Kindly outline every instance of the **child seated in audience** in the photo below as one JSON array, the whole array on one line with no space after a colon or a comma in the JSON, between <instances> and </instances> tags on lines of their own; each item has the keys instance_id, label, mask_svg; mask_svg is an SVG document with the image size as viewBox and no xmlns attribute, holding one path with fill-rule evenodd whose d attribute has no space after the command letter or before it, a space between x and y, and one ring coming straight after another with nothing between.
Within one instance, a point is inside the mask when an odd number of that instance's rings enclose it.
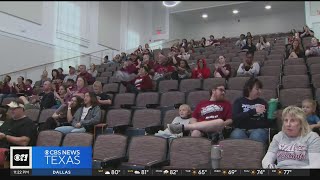
<instances>
[{"instance_id":1,"label":"child seated in audience","mask_svg":"<svg viewBox=\"0 0 320 180\"><path fill-rule=\"evenodd\" d=\"M179 116L175 117L175 118L172 122L172 124L182 124L184 125L189 124L191 118L191 114L192 114L190 106L186 104L181 104L179 108ZM155 136L159 136L167 138L176 138L181 137L183 136L183 132L182 132L178 134L172 134L167 127L164 131L161 130L156 133Z\"/></svg>"},{"instance_id":2,"label":"child seated in audience","mask_svg":"<svg viewBox=\"0 0 320 180\"><path fill-rule=\"evenodd\" d=\"M320 47L318 41L318 39L316 38L312 38L311 41L311 46L309 49L308 47L305 53L306 56L320 56Z\"/></svg>"},{"instance_id":3,"label":"child seated in audience","mask_svg":"<svg viewBox=\"0 0 320 180\"><path fill-rule=\"evenodd\" d=\"M311 129L319 134L320 130L320 120L318 116L316 114L316 101L315 101L311 99L306 99L302 101L302 108L305 113L306 113L307 117L307 121Z\"/></svg>"}]
</instances>

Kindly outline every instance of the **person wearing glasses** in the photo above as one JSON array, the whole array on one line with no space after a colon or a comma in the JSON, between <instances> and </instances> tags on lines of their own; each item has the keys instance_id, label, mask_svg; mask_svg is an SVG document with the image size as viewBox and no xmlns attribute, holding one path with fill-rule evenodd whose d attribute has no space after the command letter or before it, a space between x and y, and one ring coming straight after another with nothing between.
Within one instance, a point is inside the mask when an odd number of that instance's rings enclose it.
<instances>
[{"instance_id":1,"label":"person wearing glasses","mask_svg":"<svg viewBox=\"0 0 320 180\"><path fill-rule=\"evenodd\" d=\"M263 86L262 82L258 79L251 77L246 83L243 90L243 97L238 98L233 105L233 114L232 112L233 126L236 128L231 132L230 138L237 139L246 139L248 138L257 141L261 142L266 143L268 139L268 132L266 128L272 127L267 118L267 112L268 106L266 101L260 98L261 90Z\"/></svg>"},{"instance_id":2,"label":"person wearing glasses","mask_svg":"<svg viewBox=\"0 0 320 180\"><path fill-rule=\"evenodd\" d=\"M232 122L232 118L231 120L232 114L231 105L229 101L225 100L225 85L219 84L212 89L210 99L202 101L196 106L189 124L184 125L182 124L167 124L169 131L174 134L178 134L185 131L191 131L191 136L196 137L201 137L207 135L211 135L215 133L219 133L225 128L223 127L229 126Z\"/></svg>"}]
</instances>

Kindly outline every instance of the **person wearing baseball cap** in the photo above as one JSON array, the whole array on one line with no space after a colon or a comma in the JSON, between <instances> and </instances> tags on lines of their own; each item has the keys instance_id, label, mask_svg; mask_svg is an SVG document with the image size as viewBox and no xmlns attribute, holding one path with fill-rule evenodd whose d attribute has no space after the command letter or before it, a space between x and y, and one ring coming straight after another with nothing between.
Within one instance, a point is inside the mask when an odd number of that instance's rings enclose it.
<instances>
[{"instance_id":1,"label":"person wearing baseball cap","mask_svg":"<svg viewBox=\"0 0 320 180\"><path fill-rule=\"evenodd\" d=\"M9 107L9 113L11 117L11 119L6 120L0 127L0 167L3 166L4 162L6 158L5 151L10 149L10 146L31 146L35 144L36 136L37 132L36 127L34 123L31 119L26 116L23 103L22 103L18 101L13 101L6 105Z\"/></svg>"},{"instance_id":2,"label":"person wearing baseball cap","mask_svg":"<svg viewBox=\"0 0 320 180\"><path fill-rule=\"evenodd\" d=\"M68 79L73 79L75 82L77 78L76 70L73 66L69 66L69 73L66 77L65 75L64 82L65 83L66 83Z\"/></svg>"}]
</instances>

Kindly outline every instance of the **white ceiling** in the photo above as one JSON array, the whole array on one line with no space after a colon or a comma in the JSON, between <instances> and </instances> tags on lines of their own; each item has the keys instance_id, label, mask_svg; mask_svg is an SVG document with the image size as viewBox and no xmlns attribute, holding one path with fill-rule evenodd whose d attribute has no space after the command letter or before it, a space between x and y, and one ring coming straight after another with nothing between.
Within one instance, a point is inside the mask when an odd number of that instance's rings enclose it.
<instances>
[{"instance_id":1,"label":"white ceiling","mask_svg":"<svg viewBox=\"0 0 320 180\"><path fill-rule=\"evenodd\" d=\"M177 17L180 20L186 23L197 23L207 21L215 21L223 19L239 18L243 17L254 16L260 16L267 15L271 13L279 13L289 11L287 10L294 11L304 11L304 1L274 1L268 2L248 1L244 2L244 1L240 2L230 1L212 2L196 1L198 2L193 1L185 2L183 1L175 7L175 9L169 10L173 16ZM264 8L266 4L270 4L272 7L269 11ZM208 18L205 20L200 16L204 13L208 14ZM239 10L239 13L236 15L232 13L233 9ZM216 7L209 7L209 3L216 6ZM199 8L201 7L208 7L210 8ZM186 10L188 9L196 9L194 10ZM239 3L237 4L230 4L231 3Z\"/></svg>"}]
</instances>

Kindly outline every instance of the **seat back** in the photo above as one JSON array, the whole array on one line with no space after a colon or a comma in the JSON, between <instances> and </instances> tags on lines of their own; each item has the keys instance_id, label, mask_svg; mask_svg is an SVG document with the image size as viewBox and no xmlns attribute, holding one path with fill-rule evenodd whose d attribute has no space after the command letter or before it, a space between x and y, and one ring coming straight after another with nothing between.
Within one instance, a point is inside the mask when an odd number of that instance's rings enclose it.
<instances>
[{"instance_id":1,"label":"seat back","mask_svg":"<svg viewBox=\"0 0 320 180\"><path fill-rule=\"evenodd\" d=\"M161 125L161 114L160 110L156 109L138 109L137 111L136 109L132 118L132 123L134 128L145 128L147 127Z\"/></svg>"},{"instance_id":2,"label":"seat back","mask_svg":"<svg viewBox=\"0 0 320 180\"><path fill-rule=\"evenodd\" d=\"M112 127L122 125L129 125L131 122L131 110L125 109L112 109L107 112L106 120L106 124L107 122L108 127Z\"/></svg>"},{"instance_id":3,"label":"seat back","mask_svg":"<svg viewBox=\"0 0 320 180\"><path fill-rule=\"evenodd\" d=\"M93 135L89 133L70 133L66 134L63 140L62 146L92 146L93 140Z\"/></svg>"},{"instance_id":4,"label":"seat back","mask_svg":"<svg viewBox=\"0 0 320 180\"><path fill-rule=\"evenodd\" d=\"M45 131L41 131L38 135L36 146L60 146L62 141L63 135L63 133L59 131L53 130L43 130Z\"/></svg>"},{"instance_id":5,"label":"seat back","mask_svg":"<svg viewBox=\"0 0 320 180\"><path fill-rule=\"evenodd\" d=\"M256 141L244 139L226 139L228 140L223 140L219 142L219 145L221 145L223 150L222 154L222 158L220 162L220 168L223 169L261 169L262 167L262 160L264 156L265 152L265 148L263 143Z\"/></svg>"},{"instance_id":6,"label":"seat back","mask_svg":"<svg viewBox=\"0 0 320 180\"><path fill-rule=\"evenodd\" d=\"M123 135L117 134L100 134L96 139L93 149L93 159L100 160L109 159L113 159L119 157L123 157L126 155L127 143L127 137Z\"/></svg>"},{"instance_id":7,"label":"seat back","mask_svg":"<svg viewBox=\"0 0 320 180\"><path fill-rule=\"evenodd\" d=\"M211 162L210 158L211 154L211 141L205 138L185 137L181 137L183 138L179 138L173 139L170 145L170 165L171 167L182 168L207 168L207 169L211 168Z\"/></svg>"},{"instance_id":8,"label":"seat back","mask_svg":"<svg viewBox=\"0 0 320 180\"><path fill-rule=\"evenodd\" d=\"M128 162L134 164L144 165L148 165L149 163L153 163L157 161L163 161L166 159L167 149L167 140L164 138L159 137L155 136L134 136L129 144L128 151L128 155L129 157Z\"/></svg>"}]
</instances>

